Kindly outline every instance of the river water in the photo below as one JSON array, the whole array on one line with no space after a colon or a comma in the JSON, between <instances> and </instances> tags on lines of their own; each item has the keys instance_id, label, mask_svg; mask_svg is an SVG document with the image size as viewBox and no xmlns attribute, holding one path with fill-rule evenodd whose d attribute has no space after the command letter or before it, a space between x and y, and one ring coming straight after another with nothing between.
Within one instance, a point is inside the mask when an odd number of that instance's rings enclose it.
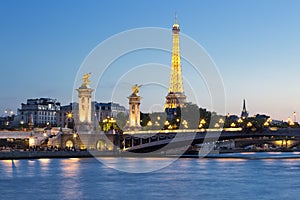
<instances>
[{"instance_id":1,"label":"river water","mask_svg":"<svg viewBox=\"0 0 300 200\"><path fill-rule=\"evenodd\" d=\"M25 160L0 160L0 199L22 199L26 200L33 199L124 199L128 200L143 199L236 199L300 199L300 158L278 159L265 159L215 158L211 159L181 158L164 168L153 172L145 173L130 173L122 172L106 166L94 158L84 158L76 159L47 159ZM107 158L106 162L116 165L129 165L136 169L145 167L145 163L157 164L164 162L168 162L171 158Z\"/></svg>"}]
</instances>

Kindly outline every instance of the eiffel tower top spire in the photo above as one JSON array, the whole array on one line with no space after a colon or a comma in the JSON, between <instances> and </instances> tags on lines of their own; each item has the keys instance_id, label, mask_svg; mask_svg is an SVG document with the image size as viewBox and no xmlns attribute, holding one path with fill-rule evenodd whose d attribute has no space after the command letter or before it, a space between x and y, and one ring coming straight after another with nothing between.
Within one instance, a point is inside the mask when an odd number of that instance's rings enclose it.
<instances>
[{"instance_id":1,"label":"eiffel tower top spire","mask_svg":"<svg viewBox=\"0 0 300 200\"><path fill-rule=\"evenodd\" d=\"M181 70L180 53L179 34L180 30L179 25L177 20L177 16L175 14L175 22L172 29L173 34L173 38L172 57L171 74L170 81L169 92L174 92L174 93L178 92L183 93L182 74Z\"/></svg>"},{"instance_id":2,"label":"eiffel tower top spire","mask_svg":"<svg viewBox=\"0 0 300 200\"><path fill-rule=\"evenodd\" d=\"M175 23L174 23L172 28L173 36L172 57L171 70L170 83L168 91L168 94L166 98L165 108L173 108L182 107L186 100L186 96L184 94L181 66L180 57L180 47L179 34L180 30L176 14L175 17Z\"/></svg>"},{"instance_id":3,"label":"eiffel tower top spire","mask_svg":"<svg viewBox=\"0 0 300 200\"><path fill-rule=\"evenodd\" d=\"M246 109L246 103L244 98L243 103L243 108L241 114L241 118L243 118L244 119L248 117L248 111Z\"/></svg>"},{"instance_id":4,"label":"eiffel tower top spire","mask_svg":"<svg viewBox=\"0 0 300 200\"><path fill-rule=\"evenodd\" d=\"M179 27L178 22L177 13L175 11L175 18L173 28L176 23Z\"/></svg>"}]
</instances>

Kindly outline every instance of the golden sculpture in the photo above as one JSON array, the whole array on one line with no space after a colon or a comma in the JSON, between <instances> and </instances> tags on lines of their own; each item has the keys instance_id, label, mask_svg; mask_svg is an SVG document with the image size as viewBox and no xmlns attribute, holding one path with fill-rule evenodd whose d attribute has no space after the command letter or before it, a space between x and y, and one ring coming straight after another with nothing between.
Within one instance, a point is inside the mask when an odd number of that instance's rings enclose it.
<instances>
[{"instance_id":1,"label":"golden sculpture","mask_svg":"<svg viewBox=\"0 0 300 200\"><path fill-rule=\"evenodd\" d=\"M132 93L136 95L138 95L138 94L140 90L141 84L140 86L136 84L133 86L132 87Z\"/></svg>"},{"instance_id":2,"label":"golden sculpture","mask_svg":"<svg viewBox=\"0 0 300 200\"><path fill-rule=\"evenodd\" d=\"M90 82L89 78L90 78L91 73L88 73L84 74L84 75L82 79L83 81L82 86L88 87L86 86L88 86Z\"/></svg>"}]
</instances>

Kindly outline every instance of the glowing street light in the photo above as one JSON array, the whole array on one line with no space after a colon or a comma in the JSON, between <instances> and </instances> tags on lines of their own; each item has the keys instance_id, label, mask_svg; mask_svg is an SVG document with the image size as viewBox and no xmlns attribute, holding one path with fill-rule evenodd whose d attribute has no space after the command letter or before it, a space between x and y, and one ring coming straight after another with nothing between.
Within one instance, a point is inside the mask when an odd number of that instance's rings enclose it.
<instances>
[{"instance_id":1,"label":"glowing street light","mask_svg":"<svg viewBox=\"0 0 300 200\"><path fill-rule=\"evenodd\" d=\"M290 119L292 118L288 117L287 122L289 125L290 126L294 126L296 124Z\"/></svg>"},{"instance_id":2,"label":"glowing street light","mask_svg":"<svg viewBox=\"0 0 300 200\"><path fill-rule=\"evenodd\" d=\"M34 137L31 136L29 139L29 146L31 147L35 146L35 141Z\"/></svg>"},{"instance_id":3,"label":"glowing street light","mask_svg":"<svg viewBox=\"0 0 300 200\"><path fill-rule=\"evenodd\" d=\"M230 126L232 127L236 127L236 125L233 121Z\"/></svg>"},{"instance_id":4,"label":"glowing street light","mask_svg":"<svg viewBox=\"0 0 300 200\"><path fill-rule=\"evenodd\" d=\"M73 115L72 112L68 112L67 114L67 118L70 119L74 116Z\"/></svg>"},{"instance_id":5,"label":"glowing street light","mask_svg":"<svg viewBox=\"0 0 300 200\"><path fill-rule=\"evenodd\" d=\"M250 122L248 122L247 125L247 127L252 127L254 125Z\"/></svg>"},{"instance_id":6,"label":"glowing street light","mask_svg":"<svg viewBox=\"0 0 300 200\"><path fill-rule=\"evenodd\" d=\"M188 128L188 122L185 120L184 119L182 123L184 127L184 128Z\"/></svg>"},{"instance_id":7,"label":"glowing street light","mask_svg":"<svg viewBox=\"0 0 300 200\"><path fill-rule=\"evenodd\" d=\"M9 109L7 109L3 112L7 115L13 116L12 115L14 114L13 110Z\"/></svg>"},{"instance_id":8,"label":"glowing street light","mask_svg":"<svg viewBox=\"0 0 300 200\"><path fill-rule=\"evenodd\" d=\"M267 126L265 127L269 126L269 122L267 120L264 124L264 126Z\"/></svg>"},{"instance_id":9,"label":"glowing street light","mask_svg":"<svg viewBox=\"0 0 300 200\"><path fill-rule=\"evenodd\" d=\"M205 119L202 119L200 122L200 124L205 124L206 123Z\"/></svg>"},{"instance_id":10,"label":"glowing street light","mask_svg":"<svg viewBox=\"0 0 300 200\"><path fill-rule=\"evenodd\" d=\"M223 124L224 122L223 118L220 118L219 121L220 124Z\"/></svg>"}]
</instances>

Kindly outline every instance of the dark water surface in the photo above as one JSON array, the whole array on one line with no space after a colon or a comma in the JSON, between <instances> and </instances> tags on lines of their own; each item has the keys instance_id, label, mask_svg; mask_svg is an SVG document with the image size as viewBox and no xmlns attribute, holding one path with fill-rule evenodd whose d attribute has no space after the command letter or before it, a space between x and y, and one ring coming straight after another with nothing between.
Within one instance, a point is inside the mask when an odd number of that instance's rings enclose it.
<instances>
[{"instance_id":1,"label":"dark water surface","mask_svg":"<svg viewBox=\"0 0 300 200\"><path fill-rule=\"evenodd\" d=\"M127 199L131 200L140 199L257 199L300 199L300 159L295 158L287 159L202 159L182 158L163 169L149 173L142 173L136 174L123 172L110 168L93 158L88 158L76 159L48 159L26 160L0 160L0 199L22 199L26 200L33 199ZM130 165L137 170L144 166L147 162L153 164L167 162L169 158L108 158L105 160L113 165Z\"/></svg>"}]
</instances>

